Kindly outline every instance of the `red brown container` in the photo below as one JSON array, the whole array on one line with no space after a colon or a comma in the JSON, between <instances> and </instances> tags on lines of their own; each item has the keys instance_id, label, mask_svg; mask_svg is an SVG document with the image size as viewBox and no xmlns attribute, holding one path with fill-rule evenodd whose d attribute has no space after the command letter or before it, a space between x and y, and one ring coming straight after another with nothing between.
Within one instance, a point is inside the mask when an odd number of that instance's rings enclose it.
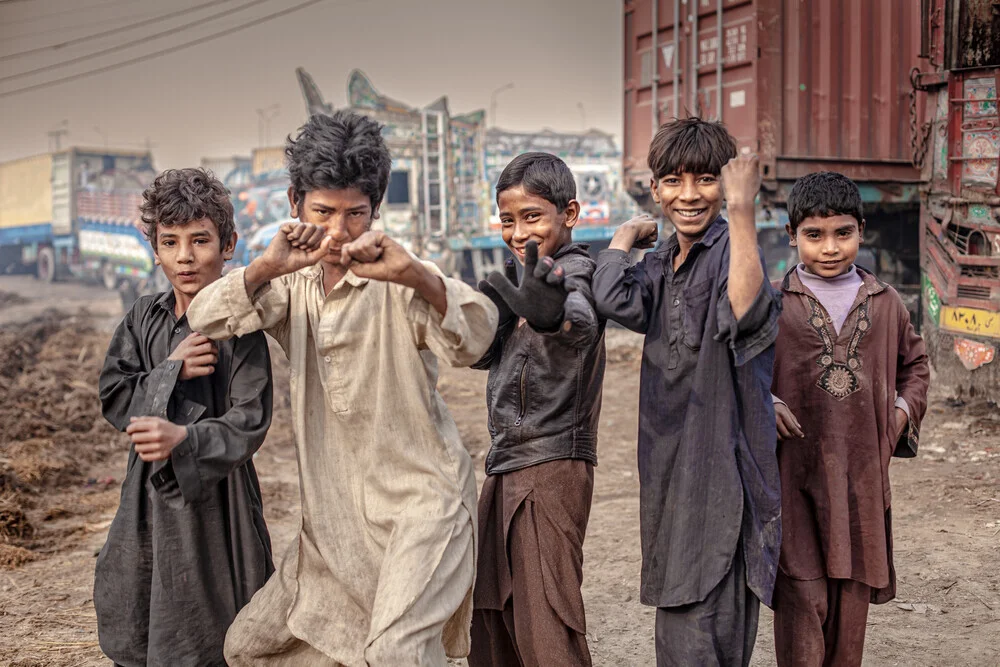
<instances>
[{"instance_id":1,"label":"red brown container","mask_svg":"<svg viewBox=\"0 0 1000 667\"><path fill-rule=\"evenodd\" d=\"M624 0L624 158L629 187L638 196L648 189L649 172L646 159L649 142L660 122L693 114L723 121L741 145L761 155L765 203L784 203L790 183L805 173L827 169L843 172L860 184L866 201L909 203L917 201L920 175L911 163L909 71L920 64L920 3L915 0Z\"/></svg>"}]
</instances>

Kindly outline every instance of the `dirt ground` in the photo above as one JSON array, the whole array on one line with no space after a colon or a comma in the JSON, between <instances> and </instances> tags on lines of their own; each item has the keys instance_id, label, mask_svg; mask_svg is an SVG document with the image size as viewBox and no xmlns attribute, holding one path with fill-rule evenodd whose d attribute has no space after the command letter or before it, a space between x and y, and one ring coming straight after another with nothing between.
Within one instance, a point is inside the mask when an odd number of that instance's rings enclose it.
<instances>
[{"instance_id":1,"label":"dirt ground","mask_svg":"<svg viewBox=\"0 0 1000 667\"><path fill-rule=\"evenodd\" d=\"M32 279L5 277L0 278L0 638L0 665L34 666L107 665L99 650L91 595L94 562L115 509L127 455L126 442L101 421L96 396L96 376L108 336L121 312L115 297L100 289L63 285L44 293ZM892 471L896 561L899 583L897 600L871 610L865 665L1000 665L1000 412L993 404L957 404L936 388L921 436L921 456L894 462ZM654 665L653 611L638 604L639 565L638 484L635 459L639 338L615 330L609 334L609 354L594 501L585 549L585 587L590 644L596 665ZM266 515L276 553L281 553L298 526L297 474L288 413L287 380L276 354L276 412L269 438L255 459L263 487ZM484 401L485 374L463 369L444 369L440 387L479 470L488 446ZM764 610L753 665L774 664L769 612ZM59 308L59 316L45 315L46 308ZM85 303L88 313L76 312Z\"/></svg>"}]
</instances>

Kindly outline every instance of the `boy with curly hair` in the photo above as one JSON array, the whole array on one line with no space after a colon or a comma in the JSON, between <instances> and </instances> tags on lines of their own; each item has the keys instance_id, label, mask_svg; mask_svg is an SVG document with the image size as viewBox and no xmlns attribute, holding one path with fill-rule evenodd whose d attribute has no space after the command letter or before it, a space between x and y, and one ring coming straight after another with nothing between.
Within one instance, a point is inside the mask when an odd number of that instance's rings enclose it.
<instances>
[{"instance_id":1,"label":"boy with curly hair","mask_svg":"<svg viewBox=\"0 0 1000 667\"><path fill-rule=\"evenodd\" d=\"M128 667L224 665L223 646L228 625L273 572L270 541L263 517L259 485L251 457L263 441L270 424L272 389L267 342L262 333L252 333L217 344L191 330L186 313L194 296L221 276L224 262L232 257L236 236L229 193L219 181L200 168L164 171L144 193L141 209L145 233L153 247L155 258L173 287L169 292L139 298L115 330L98 383L103 414L112 425L128 434L132 443L119 507L96 563L94 598L101 650L117 664Z\"/></svg>"},{"instance_id":2,"label":"boy with curly hair","mask_svg":"<svg viewBox=\"0 0 1000 667\"><path fill-rule=\"evenodd\" d=\"M191 306L193 327L217 341L263 329L276 338L289 358L302 513L301 529L276 573L237 618L227 638L226 655L230 665L446 665L446 657L468 654L475 558L476 485L471 461L437 388L438 358L452 365L471 365L488 350L499 318L492 301L461 282L444 277L432 263L421 262L385 234L371 230L388 183L391 159L376 121L344 110L330 116L314 115L287 144L292 216L300 221L283 225L262 256L205 290Z\"/></svg>"}]
</instances>

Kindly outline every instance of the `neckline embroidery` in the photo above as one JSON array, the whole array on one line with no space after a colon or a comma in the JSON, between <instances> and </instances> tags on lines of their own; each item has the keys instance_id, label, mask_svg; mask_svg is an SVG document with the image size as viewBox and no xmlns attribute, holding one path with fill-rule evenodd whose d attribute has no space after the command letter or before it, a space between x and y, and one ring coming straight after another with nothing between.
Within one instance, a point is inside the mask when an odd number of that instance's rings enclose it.
<instances>
[{"instance_id":1,"label":"neckline embroidery","mask_svg":"<svg viewBox=\"0 0 1000 667\"><path fill-rule=\"evenodd\" d=\"M807 295L811 306L810 324L820 337L824 348L817 361L817 365L824 369L816 383L819 387L838 400L842 400L860 389L860 382L857 375L862 366L858 350L861 339L872 329L869 314L871 295L869 294L857 308L857 317L847 349L846 363L837 362L834 357L835 341L827 324L828 320L818 300Z\"/></svg>"}]
</instances>

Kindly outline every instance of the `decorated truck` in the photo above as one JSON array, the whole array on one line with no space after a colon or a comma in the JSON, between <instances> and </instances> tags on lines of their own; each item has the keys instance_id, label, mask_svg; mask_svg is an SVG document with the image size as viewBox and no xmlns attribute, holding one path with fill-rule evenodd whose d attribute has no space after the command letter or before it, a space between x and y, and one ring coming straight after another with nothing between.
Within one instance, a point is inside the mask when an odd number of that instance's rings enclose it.
<instances>
[{"instance_id":1,"label":"decorated truck","mask_svg":"<svg viewBox=\"0 0 1000 667\"><path fill-rule=\"evenodd\" d=\"M939 382L960 395L984 396L993 400L1000 398L1000 364L995 360L1000 339L1000 122L996 92L1000 83L1000 13L996 3L977 0L922 0L921 56L925 72L913 71L914 107L913 124L917 157L925 184L921 193L923 333Z\"/></svg>"},{"instance_id":2,"label":"decorated truck","mask_svg":"<svg viewBox=\"0 0 1000 667\"><path fill-rule=\"evenodd\" d=\"M143 291L155 280L153 255L137 223L142 191L155 175L149 152L72 148L64 151L35 156L0 164L0 269L7 273L31 271L43 282L66 279L100 281L109 289L121 289L126 296Z\"/></svg>"}]
</instances>

